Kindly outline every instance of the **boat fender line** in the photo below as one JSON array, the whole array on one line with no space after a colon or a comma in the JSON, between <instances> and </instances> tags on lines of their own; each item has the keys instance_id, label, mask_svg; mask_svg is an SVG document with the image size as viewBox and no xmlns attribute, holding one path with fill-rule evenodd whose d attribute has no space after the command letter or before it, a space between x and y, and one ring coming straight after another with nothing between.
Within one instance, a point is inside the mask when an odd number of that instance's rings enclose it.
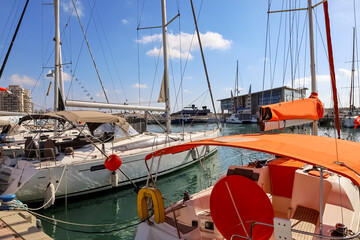
<instances>
[{"instance_id":1,"label":"boat fender line","mask_svg":"<svg viewBox=\"0 0 360 240\"><path fill-rule=\"evenodd\" d=\"M154 215L154 221L159 224L165 222L165 210L164 203L161 192L158 189L154 188L143 188L139 190L137 197L137 210L139 219L144 220L149 217L147 199L151 198L153 207Z\"/></svg>"},{"instance_id":2,"label":"boat fender line","mask_svg":"<svg viewBox=\"0 0 360 240\"><path fill-rule=\"evenodd\" d=\"M111 183L112 187L118 187L119 183L118 185L119 181L119 176L117 172L116 171L112 172L110 179L111 177Z\"/></svg>"},{"instance_id":3,"label":"boat fender line","mask_svg":"<svg viewBox=\"0 0 360 240\"><path fill-rule=\"evenodd\" d=\"M44 209L48 208L53 205L54 205L55 201L55 188L53 184L54 183L49 182L45 191L44 204Z\"/></svg>"}]
</instances>

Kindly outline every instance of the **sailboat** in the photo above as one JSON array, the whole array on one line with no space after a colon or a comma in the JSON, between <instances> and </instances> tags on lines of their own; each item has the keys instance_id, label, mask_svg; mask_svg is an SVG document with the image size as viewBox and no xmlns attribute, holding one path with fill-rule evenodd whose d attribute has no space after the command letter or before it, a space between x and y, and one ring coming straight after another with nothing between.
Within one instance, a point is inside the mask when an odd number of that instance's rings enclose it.
<instances>
[{"instance_id":1,"label":"sailboat","mask_svg":"<svg viewBox=\"0 0 360 240\"><path fill-rule=\"evenodd\" d=\"M354 127L355 125L354 121L356 120L358 113L357 115L354 111L355 109L354 104L355 104L354 100L354 96L355 90L354 92L355 87L354 85L355 67L354 62L355 64L355 28L353 28L353 50L352 63L351 82L350 93L349 110L347 115L343 120L343 126L350 128Z\"/></svg>"},{"instance_id":2,"label":"sailboat","mask_svg":"<svg viewBox=\"0 0 360 240\"><path fill-rule=\"evenodd\" d=\"M236 74L235 87L235 94L236 92L235 99L237 99L233 101L234 108L234 112L228 117L227 117L225 121L226 123L235 124L244 124L257 123L257 119L255 117L252 113L251 102L251 85L250 85L248 94L245 101L245 108L244 108L240 110L239 103L239 99L238 92L239 94L238 83L238 60L237 62Z\"/></svg>"},{"instance_id":3,"label":"sailboat","mask_svg":"<svg viewBox=\"0 0 360 240\"><path fill-rule=\"evenodd\" d=\"M359 229L360 209L359 187L360 183L358 175L360 168L357 158L360 150L360 143L318 136L294 134L244 134L246 135L226 136L194 142L157 151L147 156L146 160L151 161L154 157L170 155L198 147L207 146L219 146L246 149L271 154L271 158L258 160L245 165L231 165L226 173L218 179L215 185L189 196L185 194L183 199L165 208L160 190L156 188L156 183L150 179L156 179L156 174L150 177L147 185L139 191L137 200L138 218L145 220L138 226L135 239L276 239L309 239L336 236L343 240L347 236L355 237L360 235ZM146 198L152 199L153 205L146 205ZM148 211L153 211L153 215L149 215Z\"/></svg>"},{"instance_id":4,"label":"sailboat","mask_svg":"<svg viewBox=\"0 0 360 240\"><path fill-rule=\"evenodd\" d=\"M164 74L166 107L162 108L100 103L94 103L64 100L61 64L59 20L59 0L54 0L56 29L55 34L56 51L55 58L55 69L54 109L58 109L62 102L67 106L106 108L149 111L166 111L166 133L155 133L147 132L139 134L123 119L113 115L97 111L57 111L44 114L39 117L44 121L50 119L55 121L54 127L55 135L53 139L48 136L40 136L36 139L27 138L24 148L25 152L22 156L14 158L3 156L0 170L1 194L15 193L20 200L26 202L39 202L44 201L43 207L47 207L56 199L87 194L122 186L141 181L146 180L149 170L142 164L145 156L155 150L168 146L173 146L188 142L218 136L219 129L208 130L185 133L171 133L170 124L170 107L168 81L167 42L166 33L167 24L166 20L165 3L162 2L163 23L164 67ZM149 171L162 175L178 170L191 164L196 163L199 158L216 152L217 148L203 148L184 152L170 157L163 167ZM120 170L107 171L104 165L106 157L113 153L122 159L122 165ZM75 137L62 137L57 123L67 122L80 134ZM32 120L31 115L23 120ZM161 161L158 158L155 162Z\"/></svg>"},{"instance_id":5,"label":"sailboat","mask_svg":"<svg viewBox=\"0 0 360 240\"><path fill-rule=\"evenodd\" d=\"M309 239L352 239L360 236L359 226L360 220L360 181L359 177L360 165L358 158L360 143L328 137L313 135L261 133L219 137L167 148L154 152L146 157L146 161L169 154L175 154L193 148L207 146L220 146L245 149L270 154L268 158L252 161L248 164L231 165L227 172L218 179L215 185L192 195L185 194L183 199L165 208L161 193L156 184L156 175L150 175L146 186L139 191L137 201L138 218L144 221L138 226L135 239ZM310 105L315 111L307 118L297 118L293 112L284 116L290 120L309 120L316 121L321 114L321 106L316 94L313 94L311 99L299 104ZM280 122L284 121L283 116L274 114L284 112L270 109L263 109L264 116L273 115ZM310 0L308 4L309 21L312 26L312 5ZM312 91L316 93L316 83L312 83ZM325 15L327 15L327 1L324 5ZM312 28L310 26L310 40L312 35ZM313 124L315 134L317 125ZM292 102L284 106L293 106ZM312 67L314 58L312 54Z\"/></svg>"}]
</instances>

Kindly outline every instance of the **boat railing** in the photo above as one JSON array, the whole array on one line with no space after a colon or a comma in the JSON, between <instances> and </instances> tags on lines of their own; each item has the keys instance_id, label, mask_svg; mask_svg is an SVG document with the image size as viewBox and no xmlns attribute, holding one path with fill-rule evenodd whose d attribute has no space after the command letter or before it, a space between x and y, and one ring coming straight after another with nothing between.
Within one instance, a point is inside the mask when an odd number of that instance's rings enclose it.
<instances>
[{"instance_id":1,"label":"boat railing","mask_svg":"<svg viewBox=\"0 0 360 240\"><path fill-rule=\"evenodd\" d=\"M357 232L356 234L349 236L344 237L340 236L329 236L315 233L309 232L304 231L295 229L291 229L291 232L297 233L305 235L314 237L320 239L342 240L354 239L359 237L360 236L360 232ZM253 238L253 230L256 225L259 225L266 226L274 228L274 225L265 223L257 222L253 222L251 225L250 232L250 236L248 237L243 236L235 234L232 235L230 239L230 240L234 240L238 238L243 239L252 240ZM276 237L275 235L275 239L277 239Z\"/></svg>"}]
</instances>

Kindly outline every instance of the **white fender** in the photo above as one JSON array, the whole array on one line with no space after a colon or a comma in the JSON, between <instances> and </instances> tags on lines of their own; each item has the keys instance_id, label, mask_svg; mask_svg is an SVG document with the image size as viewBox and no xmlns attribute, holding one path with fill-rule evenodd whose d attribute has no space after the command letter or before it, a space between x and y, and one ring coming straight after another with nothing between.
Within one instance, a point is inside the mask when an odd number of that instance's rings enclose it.
<instances>
[{"instance_id":1,"label":"white fender","mask_svg":"<svg viewBox=\"0 0 360 240\"><path fill-rule=\"evenodd\" d=\"M55 201L55 188L53 184L51 183L49 183L47 187L45 192L44 203L44 209L48 208L53 205L54 205Z\"/></svg>"},{"instance_id":2,"label":"white fender","mask_svg":"<svg viewBox=\"0 0 360 240\"><path fill-rule=\"evenodd\" d=\"M113 173L112 171L111 178L111 183L112 187L116 187L118 186L119 178L118 174L115 170Z\"/></svg>"}]
</instances>

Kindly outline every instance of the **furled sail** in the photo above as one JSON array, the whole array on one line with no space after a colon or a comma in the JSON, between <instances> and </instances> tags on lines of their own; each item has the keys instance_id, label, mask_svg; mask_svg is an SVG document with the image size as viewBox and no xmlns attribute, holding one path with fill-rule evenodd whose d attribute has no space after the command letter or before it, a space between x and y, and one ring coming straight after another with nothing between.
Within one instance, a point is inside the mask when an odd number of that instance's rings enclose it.
<instances>
[{"instance_id":1,"label":"furled sail","mask_svg":"<svg viewBox=\"0 0 360 240\"><path fill-rule=\"evenodd\" d=\"M310 122L314 120L318 120L323 117L323 113L324 111L322 102L319 99L317 93L312 93L310 97L305 99L300 99L292 101L278 103L264 106L260 107L260 127L262 131L270 130L277 128L283 128L287 126L291 126L305 123ZM274 122L278 127L267 128L265 124L269 122ZM289 120L293 124L287 124L283 122Z\"/></svg>"},{"instance_id":2,"label":"furled sail","mask_svg":"<svg viewBox=\"0 0 360 240\"><path fill-rule=\"evenodd\" d=\"M160 102L164 102L166 101L165 98L165 89L164 78L164 74L163 76L161 86L158 99L159 104Z\"/></svg>"}]
</instances>

